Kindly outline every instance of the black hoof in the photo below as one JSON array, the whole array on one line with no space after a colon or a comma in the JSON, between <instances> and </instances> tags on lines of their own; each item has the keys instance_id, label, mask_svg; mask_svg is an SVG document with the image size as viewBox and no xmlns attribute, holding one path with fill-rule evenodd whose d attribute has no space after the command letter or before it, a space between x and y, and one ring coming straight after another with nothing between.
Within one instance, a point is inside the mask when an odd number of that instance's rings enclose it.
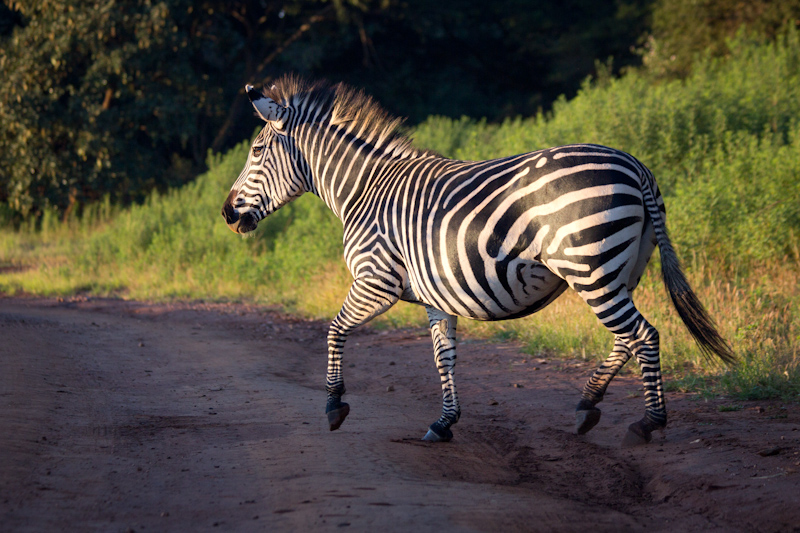
<instances>
[{"instance_id":1,"label":"black hoof","mask_svg":"<svg viewBox=\"0 0 800 533\"><path fill-rule=\"evenodd\" d=\"M450 442L453 438L453 432L448 429L443 437L437 433L435 433L429 429L423 438L421 439L428 442Z\"/></svg>"},{"instance_id":2,"label":"black hoof","mask_svg":"<svg viewBox=\"0 0 800 533\"><path fill-rule=\"evenodd\" d=\"M339 407L335 409L331 410L327 412L327 416L329 424L330 431L333 431L339 428L349 413L350 409L349 404L345 403L340 403Z\"/></svg>"},{"instance_id":3,"label":"black hoof","mask_svg":"<svg viewBox=\"0 0 800 533\"><path fill-rule=\"evenodd\" d=\"M643 445L649 443L652 439L652 431L647 427L645 422L640 421L630 425L621 445L624 448Z\"/></svg>"},{"instance_id":4,"label":"black hoof","mask_svg":"<svg viewBox=\"0 0 800 533\"><path fill-rule=\"evenodd\" d=\"M593 407L590 409L576 411L576 433L579 435L583 435L592 429L599 421L601 417L601 410Z\"/></svg>"},{"instance_id":5,"label":"black hoof","mask_svg":"<svg viewBox=\"0 0 800 533\"><path fill-rule=\"evenodd\" d=\"M428 431L422 440L429 442L448 442L453 439L453 434L449 427L452 422L446 426L440 421L435 422L430 426Z\"/></svg>"}]
</instances>

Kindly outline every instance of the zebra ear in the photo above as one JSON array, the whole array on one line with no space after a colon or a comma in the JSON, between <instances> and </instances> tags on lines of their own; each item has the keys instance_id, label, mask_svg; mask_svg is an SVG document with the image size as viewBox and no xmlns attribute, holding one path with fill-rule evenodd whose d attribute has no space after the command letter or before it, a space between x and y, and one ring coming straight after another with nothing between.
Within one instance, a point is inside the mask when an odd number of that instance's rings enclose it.
<instances>
[{"instance_id":1,"label":"zebra ear","mask_svg":"<svg viewBox=\"0 0 800 533\"><path fill-rule=\"evenodd\" d=\"M286 108L278 104L273 100L265 96L251 85L246 85L245 89L250 100L258 115L267 122L273 123L278 129L282 129L284 125L286 116L288 112Z\"/></svg>"}]
</instances>

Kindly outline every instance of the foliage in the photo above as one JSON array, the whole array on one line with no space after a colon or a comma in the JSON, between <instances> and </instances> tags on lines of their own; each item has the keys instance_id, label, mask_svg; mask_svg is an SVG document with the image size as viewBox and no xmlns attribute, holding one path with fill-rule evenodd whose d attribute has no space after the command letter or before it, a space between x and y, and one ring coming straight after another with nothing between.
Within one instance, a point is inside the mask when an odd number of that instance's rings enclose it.
<instances>
[{"instance_id":1,"label":"foliage","mask_svg":"<svg viewBox=\"0 0 800 533\"><path fill-rule=\"evenodd\" d=\"M574 95L584 78L595 71L597 60L604 62L613 56L617 70L640 62L633 50L646 34L651 0L616 0L612 2L577 0L554 2L531 2L523 0L498 0L491 2L480 0L406 0L398 10L364 14L363 19L370 37L364 47L364 63L373 66L368 69L339 70L334 64L324 74L365 88L394 113L408 118L415 125L434 112L452 117L464 115L495 120L509 116L535 114L539 108L548 108L560 94Z\"/></svg>"},{"instance_id":2,"label":"foliage","mask_svg":"<svg viewBox=\"0 0 800 533\"><path fill-rule=\"evenodd\" d=\"M749 0L745 2L737 0L656 0L653 7L652 22L652 36L645 46L644 63L652 74L657 76L684 77L691 71L694 61L700 56L722 57L730 54L729 40L742 31L759 39L773 40L787 25L797 28L800 24L800 0Z\"/></svg>"},{"instance_id":3,"label":"foliage","mask_svg":"<svg viewBox=\"0 0 800 533\"><path fill-rule=\"evenodd\" d=\"M63 212L110 194L117 201L141 200L153 188L165 189L189 181L202 164L228 108L246 78L246 66L258 64L250 55L264 50L252 44L263 35L247 36L259 22L245 17L251 13L262 12L273 43L295 29L281 22L287 11L302 19L315 2L289 2L280 6L253 1L140 0L135 2L50 0L33 2L18 0L0 14L4 21L16 21L13 31L5 30L0 56L0 149L0 198L19 214L41 215L49 205Z\"/></svg>"},{"instance_id":4,"label":"foliage","mask_svg":"<svg viewBox=\"0 0 800 533\"><path fill-rule=\"evenodd\" d=\"M191 23L192 2L87 2L49 0L41 2L14 2L24 22L6 39L0 53L0 68L5 73L0 82L0 198L20 214L41 213L47 205L63 210L111 194L118 200L139 199L154 186L166 187L181 184L193 176L192 160L194 152L206 153L199 140L208 133L202 117L220 115L223 87L209 85L208 73L225 71L227 58L219 52L232 43L226 41L224 31L216 27L214 37L221 41L218 47L208 48L209 36Z\"/></svg>"},{"instance_id":5,"label":"foliage","mask_svg":"<svg viewBox=\"0 0 800 533\"><path fill-rule=\"evenodd\" d=\"M366 87L397 113L421 120L434 108L445 113L498 116L547 106L557 94L574 91L583 77L594 69L594 59L616 55L621 66L636 60L629 48L643 32L648 0L618 0L612 10L588 0L574 0L568 11L549 2L535 7L519 0L430 2L419 0L147 0L90 2L86 0L4 0L0 9L0 198L18 221L27 216L40 217L51 207L63 216L109 194L115 202L141 201L153 188L162 191L190 180L203 167L208 150L226 150L253 130L252 114L240 88L246 83L268 83L275 75L289 70L316 77L325 75Z\"/></svg>"}]
</instances>

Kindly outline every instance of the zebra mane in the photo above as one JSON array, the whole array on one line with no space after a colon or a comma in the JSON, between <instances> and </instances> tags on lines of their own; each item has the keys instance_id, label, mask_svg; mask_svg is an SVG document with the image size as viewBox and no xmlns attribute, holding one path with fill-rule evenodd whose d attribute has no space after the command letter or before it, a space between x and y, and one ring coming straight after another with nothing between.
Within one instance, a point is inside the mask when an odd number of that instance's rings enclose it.
<instances>
[{"instance_id":1,"label":"zebra mane","mask_svg":"<svg viewBox=\"0 0 800 533\"><path fill-rule=\"evenodd\" d=\"M391 116L380 104L362 90L356 89L343 83L333 85L326 81L309 81L299 76L290 74L281 77L270 86L264 88L263 94L280 104L300 110L311 120L322 121L328 119L331 125L343 127L348 133L368 142L388 155L401 158L423 155L431 152L418 149L412 145L411 139L400 131L404 119Z\"/></svg>"}]
</instances>

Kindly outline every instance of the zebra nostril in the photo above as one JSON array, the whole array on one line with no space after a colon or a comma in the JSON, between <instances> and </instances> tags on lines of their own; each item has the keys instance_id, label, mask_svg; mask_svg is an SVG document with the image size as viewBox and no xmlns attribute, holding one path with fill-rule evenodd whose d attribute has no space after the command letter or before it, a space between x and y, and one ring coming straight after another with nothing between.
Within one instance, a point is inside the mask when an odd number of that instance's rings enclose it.
<instances>
[{"instance_id":1,"label":"zebra nostril","mask_svg":"<svg viewBox=\"0 0 800 533\"><path fill-rule=\"evenodd\" d=\"M224 217L227 224L232 224L239 220L239 215L233 207L229 204L224 204L222 211L222 216Z\"/></svg>"},{"instance_id":2,"label":"zebra nostril","mask_svg":"<svg viewBox=\"0 0 800 533\"><path fill-rule=\"evenodd\" d=\"M223 205L221 213L227 224L232 224L239 220L239 215L232 205L232 201L236 194L232 191L228 196L224 204Z\"/></svg>"}]
</instances>

